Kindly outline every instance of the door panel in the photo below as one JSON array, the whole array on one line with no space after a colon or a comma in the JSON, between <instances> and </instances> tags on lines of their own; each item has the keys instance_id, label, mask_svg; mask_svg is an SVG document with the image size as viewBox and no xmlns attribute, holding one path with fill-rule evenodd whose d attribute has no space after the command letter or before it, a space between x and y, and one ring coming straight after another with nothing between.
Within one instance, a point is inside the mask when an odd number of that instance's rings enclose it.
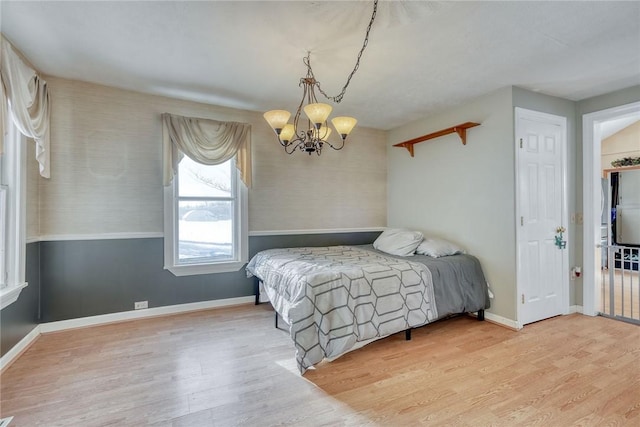
<instances>
[{"instance_id":1,"label":"door panel","mask_svg":"<svg viewBox=\"0 0 640 427\"><path fill-rule=\"evenodd\" d=\"M565 139L566 127L553 121L545 120L536 114L531 115L523 114L517 115L517 138L522 141L522 147L518 149L518 211L520 218L518 225L518 286L520 293L518 300L520 307L518 320L522 325L560 314L565 311L565 305L563 289L563 261L565 249L558 248L555 243L556 229L560 226L565 226L563 219L563 174L564 160L563 146Z\"/></svg>"}]
</instances>

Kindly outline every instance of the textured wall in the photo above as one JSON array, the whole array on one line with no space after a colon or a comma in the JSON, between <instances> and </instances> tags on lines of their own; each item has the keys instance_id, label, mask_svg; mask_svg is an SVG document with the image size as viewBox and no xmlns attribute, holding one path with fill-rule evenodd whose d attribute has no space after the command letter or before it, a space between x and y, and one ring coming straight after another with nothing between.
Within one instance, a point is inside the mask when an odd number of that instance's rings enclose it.
<instances>
[{"instance_id":1,"label":"textured wall","mask_svg":"<svg viewBox=\"0 0 640 427\"><path fill-rule=\"evenodd\" d=\"M320 157L298 153L289 157L283 152L261 114L143 94L80 82L48 77L52 100L51 180L40 180L40 234L46 236L92 235L110 233L163 232L161 164L162 151L160 114L164 112L219 120L249 122L252 126L254 187L249 194L249 231L356 228L382 227L386 225L386 156L384 132L356 128L345 148L337 153L327 148Z\"/></svg>"}]
</instances>

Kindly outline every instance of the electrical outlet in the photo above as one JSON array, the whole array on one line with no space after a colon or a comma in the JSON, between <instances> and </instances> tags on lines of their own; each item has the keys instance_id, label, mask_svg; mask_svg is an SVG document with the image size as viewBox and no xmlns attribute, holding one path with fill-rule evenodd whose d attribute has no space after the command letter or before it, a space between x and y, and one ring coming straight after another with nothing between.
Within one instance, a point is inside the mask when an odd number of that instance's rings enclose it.
<instances>
[{"instance_id":1,"label":"electrical outlet","mask_svg":"<svg viewBox=\"0 0 640 427\"><path fill-rule=\"evenodd\" d=\"M148 301L141 301L137 302L134 302L134 308L135 310L142 309L147 309L148 307Z\"/></svg>"}]
</instances>

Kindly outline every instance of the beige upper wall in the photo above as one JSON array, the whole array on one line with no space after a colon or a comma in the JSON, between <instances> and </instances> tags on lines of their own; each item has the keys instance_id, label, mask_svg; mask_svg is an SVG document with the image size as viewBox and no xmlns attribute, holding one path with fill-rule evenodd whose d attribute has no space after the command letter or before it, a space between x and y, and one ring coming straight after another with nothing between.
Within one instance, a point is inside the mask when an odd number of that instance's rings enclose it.
<instances>
[{"instance_id":1,"label":"beige upper wall","mask_svg":"<svg viewBox=\"0 0 640 427\"><path fill-rule=\"evenodd\" d=\"M478 257L495 296L490 312L509 319L516 319L515 298L516 283L515 232L515 193L512 88L505 88L458 107L390 131L388 140L389 176L388 226L409 228L422 231L427 235L443 237L462 245L469 253ZM413 159L404 148L391 147L394 144L468 121L478 122L482 125L471 129L467 132L467 145L463 146L458 136L453 134L417 144Z\"/></svg>"},{"instance_id":2,"label":"beige upper wall","mask_svg":"<svg viewBox=\"0 0 640 427\"><path fill-rule=\"evenodd\" d=\"M623 129L607 138L602 140L601 145L601 163L602 169L608 169L612 168L611 162L620 159L627 157L640 157L640 120Z\"/></svg>"},{"instance_id":3,"label":"beige upper wall","mask_svg":"<svg viewBox=\"0 0 640 427\"><path fill-rule=\"evenodd\" d=\"M26 236L27 240L37 239L40 234L39 219L39 190L38 183L40 178L39 165L35 157L35 141L28 139L26 155L26 180L27 184L26 193Z\"/></svg>"},{"instance_id":4,"label":"beige upper wall","mask_svg":"<svg viewBox=\"0 0 640 427\"><path fill-rule=\"evenodd\" d=\"M163 231L163 201L161 159L161 113L168 112L181 115L251 123L252 129L254 186L249 193L249 230L255 231L357 228L381 227L386 225L386 149L384 132L356 127L344 150L335 152L327 147L321 157L302 154L286 155L260 113L238 110L128 91L76 81L47 77L52 102L51 131L51 180L39 179L39 234L43 236L96 235L108 233L154 233Z\"/></svg>"}]
</instances>

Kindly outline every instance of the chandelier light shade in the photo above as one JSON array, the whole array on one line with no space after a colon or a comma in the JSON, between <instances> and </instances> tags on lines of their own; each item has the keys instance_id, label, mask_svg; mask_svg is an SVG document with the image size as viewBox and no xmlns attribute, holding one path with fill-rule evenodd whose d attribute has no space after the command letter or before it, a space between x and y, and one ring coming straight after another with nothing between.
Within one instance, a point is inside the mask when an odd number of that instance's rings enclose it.
<instances>
[{"instance_id":1,"label":"chandelier light shade","mask_svg":"<svg viewBox=\"0 0 640 427\"><path fill-rule=\"evenodd\" d=\"M336 117L331 120L332 123L337 132L341 135L344 140L346 137L353 129L357 123L357 119L350 117L346 117Z\"/></svg>"},{"instance_id":2,"label":"chandelier light shade","mask_svg":"<svg viewBox=\"0 0 640 427\"><path fill-rule=\"evenodd\" d=\"M357 124L357 119L350 117L335 117L331 121L340 139L338 143L329 143L329 137L333 130L327 126L327 121L333 109L331 105L317 102L315 88L326 98L336 103L341 101L352 78L359 66L360 59L368 43L369 33L376 16L378 0L373 1L373 12L366 33L363 45L358 55L356 63L346 82L340 94L334 97L329 97L322 89L319 82L315 78L310 62L310 51L303 60L307 68L307 76L300 79L299 86L303 88L303 96L294 116L293 123L288 123L292 114L285 110L273 110L266 112L263 116L276 134L280 143L284 147L286 154L291 154L297 150L304 152L320 155L323 147L327 145L335 150L340 150L344 147L346 139ZM300 117L303 110L307 118L306 121Z\"/></svg>"}]
</instances>

